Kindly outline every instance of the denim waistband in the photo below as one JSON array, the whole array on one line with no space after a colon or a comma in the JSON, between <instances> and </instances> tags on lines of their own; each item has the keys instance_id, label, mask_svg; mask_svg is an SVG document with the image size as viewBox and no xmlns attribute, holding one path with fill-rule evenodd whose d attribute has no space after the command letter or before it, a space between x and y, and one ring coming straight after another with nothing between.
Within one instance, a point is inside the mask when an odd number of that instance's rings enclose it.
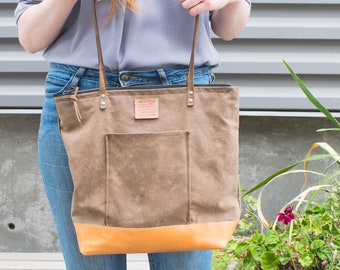
<instances>
[{"instance_id":1,"label":"denim waistband","mask_svg":"<svg viewBox=\"0 0 340 270\"><path fill-rule=\"evenodd\" d=\"M175 66L177 67L163 68L150 70L140 71L131 71L127 70L114 72L110 72L106 71L106 76L108 80L120 81L121 86L127 86L133 84L133 80L129 79L148 78L156 78L160 80L164 84L169 84L168 82L171 78L181 76L186 76L188 72L188 67L184 66ZM95 80L99 78L99 71L96 69L86 68L82 68L78 66L56 63L52 62L50 65L50 70L57 70L72 74L81 73L81 77L89 78ZM195 67L194 76L199 76L212 73L212 68L208 66L201 66L199 67Z\"/></svg>"}]
</instances>

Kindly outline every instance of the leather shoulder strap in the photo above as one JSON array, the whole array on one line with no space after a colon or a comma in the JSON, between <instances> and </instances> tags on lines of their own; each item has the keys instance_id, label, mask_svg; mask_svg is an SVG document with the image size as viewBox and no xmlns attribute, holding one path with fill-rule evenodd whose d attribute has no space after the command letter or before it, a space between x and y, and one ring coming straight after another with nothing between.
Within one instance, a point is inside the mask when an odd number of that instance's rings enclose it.
<instances>
[{"instance_id":1,"label":"leather shoulder strap","mask_svg":"<svg viewBox=\"0 0 340 270\"><path fill-rule=\"evenodd\" d=\"M97 51L98 58L99 74L99 90L101 94L106 94L107 83L107 79L105 73L105 69L101 45L99 30L98 22L97 18L96 5L97 0L93 0L93 13L95 32ZM199 24L199 15L196 16L195 25L193 39L192 48L189 66L188 74L187 78L188 98L188 106L193 106L194 102L194 63L197 45L198 34Z\"/></svg>"}]
</instances>

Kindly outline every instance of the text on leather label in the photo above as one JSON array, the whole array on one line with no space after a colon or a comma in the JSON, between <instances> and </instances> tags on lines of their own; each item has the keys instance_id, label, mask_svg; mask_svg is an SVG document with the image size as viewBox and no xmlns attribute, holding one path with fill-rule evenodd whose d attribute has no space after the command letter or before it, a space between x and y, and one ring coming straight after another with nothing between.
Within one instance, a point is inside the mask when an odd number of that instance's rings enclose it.
<instances>
[{"instance_id":1,"label":"text on leather label","mask_svg":"<svg viewBox=\"0 0 340 270\"><path fill-rule=\"evenodd\" d=\"M159 111L158 98L142 98L140 99L135 99L135 119L154 119L159 118Z\"/></svg>"}]
</instances>

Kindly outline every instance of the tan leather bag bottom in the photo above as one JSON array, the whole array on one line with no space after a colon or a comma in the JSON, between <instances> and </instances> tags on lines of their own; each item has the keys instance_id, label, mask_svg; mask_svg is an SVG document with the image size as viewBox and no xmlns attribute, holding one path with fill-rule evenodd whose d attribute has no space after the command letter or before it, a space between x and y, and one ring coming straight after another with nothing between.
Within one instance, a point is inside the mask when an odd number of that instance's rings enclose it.
<instances>
[{"instance_id":1,"label":"tan leather bag bottom","mask_svg":"<svg viewBox=\"0 0 340 270\"><path fill-rule=\"evenodd\" d=\"M226 221L224 222L218 222L199 224L183 225L169 226L150 228L136 228L138 229L101 226L89 224L74 223L77 235L81 253L85 255L114 254L137 253L141 250L146 253L159 252L165 251L172 252L192 249L193 245L198 250L204 249L223 248L225 247L226 240L229 241L237 225L238 221ZM226 237L221 238L221 234Z\"/></svg>"}]
</instances>

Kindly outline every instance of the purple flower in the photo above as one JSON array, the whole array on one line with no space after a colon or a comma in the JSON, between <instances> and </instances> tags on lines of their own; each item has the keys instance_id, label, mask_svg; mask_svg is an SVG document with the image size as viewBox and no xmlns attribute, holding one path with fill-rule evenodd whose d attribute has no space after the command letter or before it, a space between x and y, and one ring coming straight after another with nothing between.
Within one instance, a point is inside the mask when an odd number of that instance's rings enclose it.
<instances>
[{"instance_id":1,"label":"purple flower","mask_svg":"<svg viewBox=\"0 0 340 270\"><path fill-rule=\"evenodd\" d=\"M295 217L293 211L293 207L290 206L286 207L286 208L283 213L281 211L278 215L278 220L279 222L283 222L286 225L290 223L294 218Z\"/></svg>"}]
</instances>

